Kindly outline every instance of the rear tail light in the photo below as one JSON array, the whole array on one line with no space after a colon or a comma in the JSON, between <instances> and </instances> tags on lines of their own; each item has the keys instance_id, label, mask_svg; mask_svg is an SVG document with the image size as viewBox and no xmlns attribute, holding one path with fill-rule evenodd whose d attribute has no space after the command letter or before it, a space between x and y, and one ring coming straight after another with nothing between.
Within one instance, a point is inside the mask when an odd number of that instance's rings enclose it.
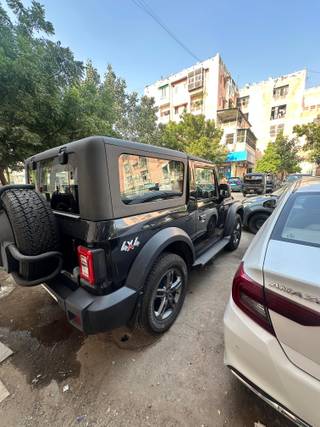
<instances>
[{"instance_id":1,"label":"rear tail light","mask_svg":"<svg viewBox=\"0 0 320 427\"><path fill-rule=\"evenodd\" d=\"M78 255L80 274L80 278L84 279L86 281L92 286L95 284L95 274L94 269L93 254L91 250L87 248L79 245L77 249Z\"/></svg>"},{"instance_id":2,"label":"rear tail light","mask_svg":"<svg viewBox=\"0 0 320 427\"><path fill-rule=\"evenodd\" d=\"M232 294L233 299L236 305L243 311L253 320L270 333L275 335L269 316L265 300L264 290L263 286L259 284L252 279L244 272L243 263L241 263L236 273L233 281Z\"/></svg>"}]
</instances>

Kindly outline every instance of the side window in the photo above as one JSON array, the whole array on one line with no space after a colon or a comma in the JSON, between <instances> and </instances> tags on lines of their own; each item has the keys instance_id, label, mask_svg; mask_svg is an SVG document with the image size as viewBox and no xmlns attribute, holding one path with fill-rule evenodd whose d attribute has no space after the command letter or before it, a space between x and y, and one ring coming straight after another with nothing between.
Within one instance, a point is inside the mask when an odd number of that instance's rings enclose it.
<instances>
[{"instance_id":1,"label":"side window","mask_svg":"<svg viewBox=\"0 0 320 427\"><path fill-rule=\"evenodd\" d=\"M184 164L179 161L156 158L127 154L122 154L119 158L119 170L120 190L121 200L126 204L135 204L156 201L156 200L167 199L181 196L183 192L184 174Z\"/></svg>"},{"instance_id":2,"label":"side window","mask_svg":"<svg viewBox=\"0 0 320 427\"><path fill-rule=\"evenodd\" d=\"M216 197L216 184L214 170L210 168L202 167L195 167L195 178L197 198L200 199L205 199L212 198Z\"/></svg>"}]
</instances>

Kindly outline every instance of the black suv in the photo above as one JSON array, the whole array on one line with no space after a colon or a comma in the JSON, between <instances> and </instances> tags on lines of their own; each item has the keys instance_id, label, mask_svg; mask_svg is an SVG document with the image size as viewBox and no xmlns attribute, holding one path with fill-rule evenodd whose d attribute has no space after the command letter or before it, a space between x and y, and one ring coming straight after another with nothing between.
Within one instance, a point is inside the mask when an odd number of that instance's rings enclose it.
<instances>
[{"instance_id":1,"label":"black suv","mask_svg":"<svg viewBox=\"0 0 320 427\"><path fill-rule=\"evenodd\" d=\"M179 313L185 297L189 271L192 267L203 266L224 248L234 251L239 245L243 212L242 205L231 198L228 184L219 184L213 163L169 149L104 137L89 137L36 155L26 161L26 173L27 185L5 186L0 189L0 221L1 261L6 270L11 273L19 285L28 286L42 284L65 312L70 323L86 333L96 333L128 324L139 325L151 333L162 333L170 327Z\"/></svg>"}]
</instances>

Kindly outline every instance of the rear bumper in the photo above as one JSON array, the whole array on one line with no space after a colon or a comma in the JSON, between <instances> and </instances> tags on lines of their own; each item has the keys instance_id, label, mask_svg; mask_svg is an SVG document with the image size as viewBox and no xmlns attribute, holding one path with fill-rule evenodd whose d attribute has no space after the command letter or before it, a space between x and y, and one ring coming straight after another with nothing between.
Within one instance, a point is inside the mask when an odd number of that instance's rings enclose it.
<instances>
[{"instance_id":1,"label":"rear bumper","mask_svg":"<svg viewBox=\"0 0 320 427\"><path fill-rule=\"evenodd\" d=\"M264 191L264 188L262 187L257 187L249 186L245 186L247 187L242 187L242 191L246 193L253 193L251 194L257 193L261 193L261 195Z\"/></svg>"},{"instance_id":2,"label":"rear bumper","mask_svg":"<svg viewBox=\"0 0 320 427\"><path fill-rule=\"evenodd\" d=\"M138 296L138 292L125 286L107 295L94 295L82 288L71 289L66 283L66 279L60 274L55 280L42 285L65 312L68 320L71 324L80 330L88 334L93 334L113 329L127 324L131 318L134 312Z\"/></svg>"},{"instance_id":3,"label":"rear bumper","mask_svg":"<svg viewBox=\"0 0 320 427\"><path fill-rule=\"evenodd\" d=\"M285 415L295 421L299 425L320 426L319 400L320 392L320 382L291 363L286 356L276 338L264 330L241 311L230 298L225 312L224 319L225 352L224 359L225 363L245 384L261 397L267 397L266 401Z\"/></svg>"}]
</instances>

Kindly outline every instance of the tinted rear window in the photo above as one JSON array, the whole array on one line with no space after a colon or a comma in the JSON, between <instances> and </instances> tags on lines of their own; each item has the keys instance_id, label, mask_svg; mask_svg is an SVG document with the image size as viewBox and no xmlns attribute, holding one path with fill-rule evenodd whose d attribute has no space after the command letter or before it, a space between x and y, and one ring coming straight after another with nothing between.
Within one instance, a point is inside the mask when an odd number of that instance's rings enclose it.
<instances>
[{"instance_id":1,"label":"tinted rear window","mask_svg":"<svg viewBox=\"0 0 320 427\"><path fill-rule=\"evenodd\" d=\"M285 207L282 211L274 231L272 237L276 239L314 246L320 246L320 193L299 193L292 196L288 201Z\"/></svg>"},{"instance_id":2,"label":"tinted rear window","mask_svg":"<svg viewBox=\"0 0 320 427\"><path fill-rule=\"evenodd\" d=\"M245 176L244 178L244 182L249 183L261 183L263 178L262 177L261 175L248 175L250 176Z\"/></svg>"},{"instance_id":3,"label":"tinted rear window","mask_svg":"<svg viewBox=\"0 0 320 427\"><path fill-rule=\"evenodd\" d=\"M29 182L30 183L34 184L36 189L47 201L53 210L78 214L79 212L78 189L78 170L75 161L74 155L70 154L68 156L68 163L61 165L58 160L58 158L52 158L37 162L37 167L34 171L29 164L28 176Z\"/></svg>"}]
</instances>

